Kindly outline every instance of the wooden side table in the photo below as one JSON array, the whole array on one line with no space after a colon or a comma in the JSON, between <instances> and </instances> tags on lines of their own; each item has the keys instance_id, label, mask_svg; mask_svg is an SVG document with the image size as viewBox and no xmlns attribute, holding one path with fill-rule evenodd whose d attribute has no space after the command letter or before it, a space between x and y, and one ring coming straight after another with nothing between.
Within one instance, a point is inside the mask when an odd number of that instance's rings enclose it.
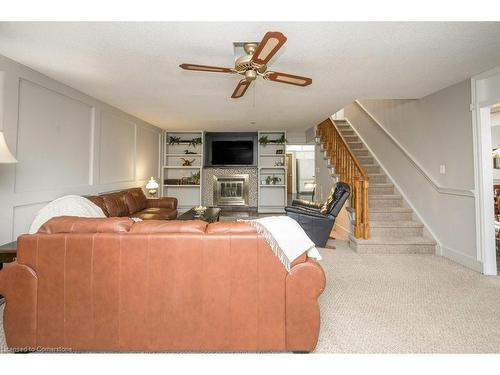
<instances>
[{"instance_id":1,"label":"wooden side table","mask_svg":"<svg viewBox=\"0 0 500 375\"><path fill-rule=\"evenodd\" d=\"M15 241L10 243L0 246L0 269L4 268L3 267L3 263L13 262L16 257L17 251L17 242Z\"/></svg>"},{"instance_id":2,"label":"wooden side table","mask_svg":"<svg viewBox=\"0 0 500 375\"><path fill-rule=\"evenodd\" d=\"M16 257L17 251L17 242L15 241L10 243L0 246L0 271L3 267L3 263L6 263L14 261ZM0 303L3 302L3 297L4 296L0 295Z\"/></svg>"}]
</instances>

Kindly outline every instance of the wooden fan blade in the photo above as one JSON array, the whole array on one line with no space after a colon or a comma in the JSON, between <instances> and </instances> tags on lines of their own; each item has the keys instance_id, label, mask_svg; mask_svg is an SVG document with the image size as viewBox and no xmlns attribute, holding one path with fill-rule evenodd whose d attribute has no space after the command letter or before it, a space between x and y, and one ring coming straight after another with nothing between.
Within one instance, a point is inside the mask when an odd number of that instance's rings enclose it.
<instances>
[{"instance_id":1,"label":"wooden fan blade","mask_svg":"<svg viewBox=\"0 0 500 375\"><path fill-rule=\"evenodd\" d=\"M311 84L312 83L312 79L311 78L294 75L278 72L271 72L267 75L266 79L277 82L295 85L300 86L307 86Z\"/></svg>"},{"instance_id":2,"label":"wooden fan blade","mask_svg":"<svg viewBox=\"0 0 500 375\"><path fill-rule=\"evenodd\" d=\"M212 72L229 73L233 73L232 69L222 67L210 66L203 65L189 64L180 64L179 67L186 70L203 71Z\"/></svg>"},{"instance_id":3,"label":"wooden fan blade","mask_svg":"<svg viewBox=\"0 0 500 375\"><path fill-rule=\"evenodd\" d=\"M279 49L283 46L287 39L282 33L278 32L267 32L259 44L252 57L252 61L257 64L262 65L267 64Z\"/></svg>"},{"instance_id":4,"label":"wooden fan blade","mask_svg":"<svg viewBox=\"0 0 500 375\"><path fill-rule=\"evenodd\" d=\"M243 96L247 90L251 83L245 79L242 79L238 84L233 93L231 97L232 98L239 98Z\"/></svg>"}]
</instances>

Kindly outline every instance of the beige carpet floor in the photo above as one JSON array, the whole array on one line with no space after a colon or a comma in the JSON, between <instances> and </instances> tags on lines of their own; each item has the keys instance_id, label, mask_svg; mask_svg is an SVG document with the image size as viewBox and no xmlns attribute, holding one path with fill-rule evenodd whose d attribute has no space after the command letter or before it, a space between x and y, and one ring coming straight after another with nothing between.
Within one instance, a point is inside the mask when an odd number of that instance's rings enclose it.
<instances>
[{"instance_id":1,"label":"beige carpet floor","mask_svg":"<svg viewBox=\"0 0 500 375\"><path fill-rule=\"evenodd\" d=\"M500 277L484 276L460 266L444 258L430 255L406 255L358 254L350 250L345 242L334 241L337 249L320 249L323 256L322 265L327 275L327 287L320 298L321 316L322 320L317 352L337 353L500 353ZM2 328L0 324L0 352L5 351L5 341ZM3 316L3 306L0 306L0 316Z\"/></svg>"}]
</instances>

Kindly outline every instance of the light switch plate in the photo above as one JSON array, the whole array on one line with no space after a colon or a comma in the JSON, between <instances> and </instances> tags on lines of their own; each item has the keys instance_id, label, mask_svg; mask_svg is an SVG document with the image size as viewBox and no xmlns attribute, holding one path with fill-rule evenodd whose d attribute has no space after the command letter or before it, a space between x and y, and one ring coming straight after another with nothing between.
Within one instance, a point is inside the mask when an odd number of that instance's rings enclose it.
<instances>
[{"instance_id":1,"label":"light switch plate","mask_svg":"<svg viewBox=\"0 0 500 375\"><path fill-rule=\"evenodd\" d=\"M443 165L440 165L439 172L440 170L440 174L445 174L446 172L446 167L443 163Z\"/></svg>"}]
</instances>

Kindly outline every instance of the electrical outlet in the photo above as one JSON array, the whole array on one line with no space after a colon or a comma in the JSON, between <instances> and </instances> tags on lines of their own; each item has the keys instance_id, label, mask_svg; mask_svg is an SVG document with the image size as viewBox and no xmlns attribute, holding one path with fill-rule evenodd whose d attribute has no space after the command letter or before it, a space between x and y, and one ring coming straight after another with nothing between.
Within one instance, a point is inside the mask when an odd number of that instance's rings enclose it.
<instances>
[{"instance_id":1,"label":"electrical outlet","mask_svg":"<svg viewBox=\"0 0 500 375\"><path fill-rule=\"evenodd\" d=\"M440 174L445 174L446 172L446 167L443 163L443 165L440 165L439 172L440 170Z\"/></svg>"}]
</instances>

